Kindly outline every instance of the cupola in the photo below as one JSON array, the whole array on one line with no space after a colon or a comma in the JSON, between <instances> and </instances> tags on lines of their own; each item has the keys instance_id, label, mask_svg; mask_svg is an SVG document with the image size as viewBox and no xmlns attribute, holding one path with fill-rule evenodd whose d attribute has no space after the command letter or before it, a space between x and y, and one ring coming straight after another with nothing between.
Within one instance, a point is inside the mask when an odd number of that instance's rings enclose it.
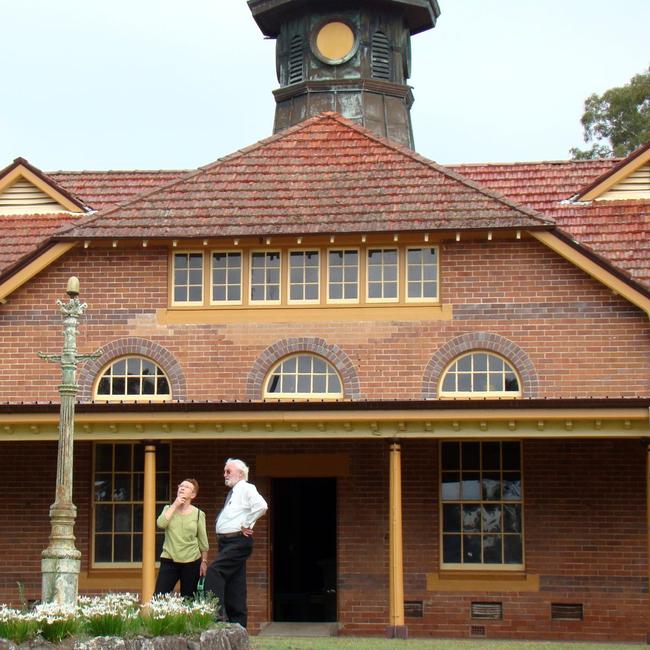
<instances>
[{"instance_id":1,"label":"cupola","mask_svg":"<svg viewBox=\"0 0 650 650\"><path fill-rule=\"evenodd\" d=\"M381 135L413 148L414 144L410 115L413 95L408 83L411 62L410 35L433 28L440 13L437 0L248 0L253 16L264 35L276 39L276 68L280 87L274 91L276 105L274 133L326 111L335 111Z\"/></svg>"}]
</instances>

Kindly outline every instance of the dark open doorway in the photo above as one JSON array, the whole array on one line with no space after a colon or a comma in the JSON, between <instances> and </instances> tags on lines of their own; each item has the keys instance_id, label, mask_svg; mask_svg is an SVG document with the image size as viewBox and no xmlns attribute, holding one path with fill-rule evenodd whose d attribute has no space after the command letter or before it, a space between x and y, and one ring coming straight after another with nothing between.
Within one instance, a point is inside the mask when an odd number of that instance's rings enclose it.
<instances>
[{"instance_id":1,"label":"dark open doorway","mask_svg":"<svg viewBox=\"0 0 650 650\"><path fill-rule=\"evenodd\" d=\"M297 478L293 479L274 479L272 489L273 599L273 620L280 622L335 622L336 616L336 478Z\"/></svg>"}]
</instances>

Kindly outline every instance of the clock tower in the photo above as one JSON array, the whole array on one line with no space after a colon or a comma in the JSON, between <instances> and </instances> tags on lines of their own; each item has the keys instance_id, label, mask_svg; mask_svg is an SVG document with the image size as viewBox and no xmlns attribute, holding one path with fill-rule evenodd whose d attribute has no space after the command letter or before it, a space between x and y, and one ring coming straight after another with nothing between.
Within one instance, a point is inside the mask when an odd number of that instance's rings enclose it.
<instances>
[{"instance_id":1,"label":"clock tower","mask_svg":"<svg viewBox=\"0 0 650 650\"><path fill-rule=\"evenodd\" d=\"M335 111L381 135L410 147L414 147L410 113L413 97L411 87L407 84L411 66L410 36L434 27L440 12L437 0L247 0L253 16L265 36L276 39L276 68L280 87L274 91L276 102L274 133L325 111Z\"/></svg>"}]
</instances>

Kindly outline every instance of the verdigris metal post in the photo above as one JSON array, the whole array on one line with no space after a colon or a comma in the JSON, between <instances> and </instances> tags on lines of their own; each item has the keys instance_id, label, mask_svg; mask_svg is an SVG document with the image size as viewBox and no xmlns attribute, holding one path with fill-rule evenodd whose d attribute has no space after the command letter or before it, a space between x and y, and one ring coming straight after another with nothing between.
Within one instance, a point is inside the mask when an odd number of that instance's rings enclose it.
<instances>
[{"instance_id":1,"label":"verdigris metal post","mask_svg":"<svg viewBox=\"0 0 650 650\"><path fill-rule=\"evenodd\" d=\"M72 276L68 281L66 292L70 299L67 303L56 300L63 317L64 344L61 356L39 353L40 358L60 363L62 371L62 382L59 389L61 395L55 501L50 508L51 531L48 546L42 553L42 601L66 605L76 605L81 552L75 547L74 526L77 511L72 501L74 420L75 402L77 390L76 377L76 365L81 361L96 358L98 354L78 355L76 341L78 319L88 306L79 300L79 280Z\"/></svg>"}]
</instances>

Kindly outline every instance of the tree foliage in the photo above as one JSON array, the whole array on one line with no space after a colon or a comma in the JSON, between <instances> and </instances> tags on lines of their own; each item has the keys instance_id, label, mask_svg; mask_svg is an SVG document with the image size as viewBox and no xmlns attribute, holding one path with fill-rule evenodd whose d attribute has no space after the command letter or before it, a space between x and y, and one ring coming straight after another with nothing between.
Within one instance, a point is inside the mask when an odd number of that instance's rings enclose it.
<instances>
[{"instance_id":1,"label":"tree foliage","mask_svg":"<svg viewBox=\"0 0 650 650\"><path fill-rule=\"evenodd\" d=\"M602 157L624 157L650 139L650 68L645 72L634 76L627 84L607 90L602 95L592 94L585 102L585 110L581 120L584 132L584 142L593 143L590 149L582 150L576 147L570 150L573 160L590 159Z\"/></svg>"}]
</instances>

